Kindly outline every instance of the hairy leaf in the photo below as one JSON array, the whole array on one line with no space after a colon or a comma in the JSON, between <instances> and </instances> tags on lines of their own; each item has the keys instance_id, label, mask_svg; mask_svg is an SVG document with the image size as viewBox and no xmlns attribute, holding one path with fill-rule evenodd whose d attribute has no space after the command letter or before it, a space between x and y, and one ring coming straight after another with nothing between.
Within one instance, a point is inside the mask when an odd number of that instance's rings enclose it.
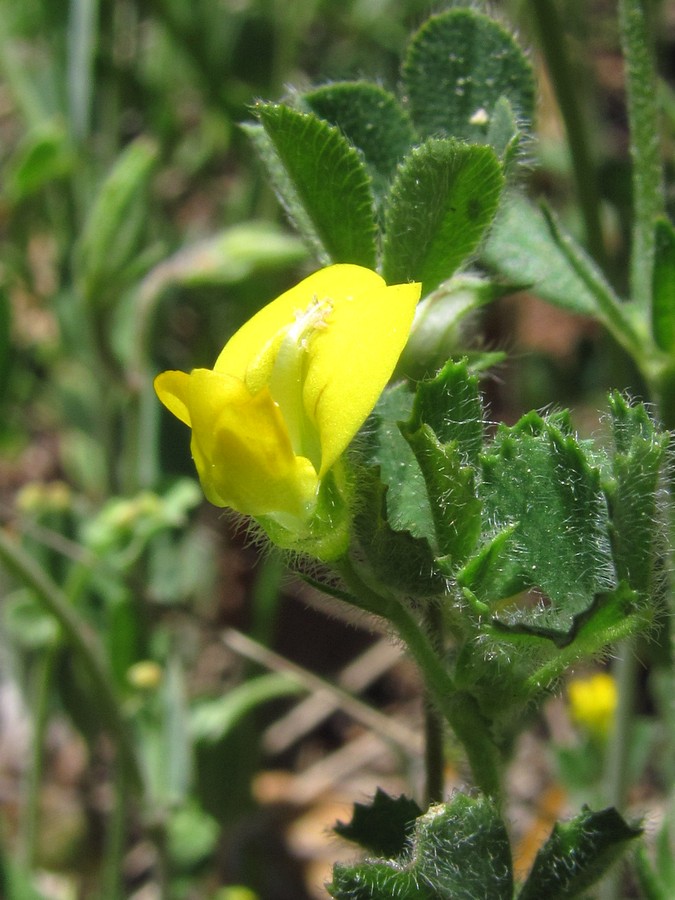
<instances>
[{"instance_id":1,"label":"hairy leaf","mask_svg":"<svg viewBox=\"0 0 675 900\"><path fill-rule=\"evenodd\" d=\"M455 567L462 564L474 549L479 539L481 527L481 504L476 494L475 471L472 467L465 465L462 453L456 440L442 445L429 425L423 425L415 430L403 426L402 432L413 451L425 482L433 519L435 536L432 546L438 557L449 557Z\"/></svg>"},{"instance_id":2,"label":"hairy leaf","mask_svg":"<svg viewBox=\"0 0 675 900\"><path fill-rule=\"evenodd\" d=\"M572 269L553 238L545 218L540 209L520 195L513 193L505 198L488 236L481 250L481 258L487 266L509 280L522 284L529 284L535 293L552 304L576 313L599 316L597 299L584 282Z\"/></svg>"},{"instance_id":3,"label":"hairy leaf","mask_svg":"<svg viewBox=\"0 0 675 900\"><path fill-rule=\"evenodd\" d=\"M599 879L624 850L627 844L641 834L641 829L628 825L613 807L597 812L585 808L583 812L568 823L556 824L551 835L537 855L531 872L518 896L518 900L572 900L580 896Z\"/></svg>"},{"instance_id":4,"label":"hairy leaf","mask_svg":"<svg viewBox=\"0 0 675 900\"><path fill-rule=\"evenodd\" d=\"M460 451L468 462L477 463L483 441L483 408L478 386L478 378L469 372L466 361L456 362L449 360L434 378L420 382L416 391L411 423L413 430L426 424L432 428L441 444L456 441Z\"/></svg>"},{"instance_id":5,"label":"hairy leaf","mask_svg":"<svg viewBox=\"0 0 675 900\"><path fill-rule=\"evenodd\" d=\"M497 580L484 602L506 601L505 587L516 580L542 596L535 605L500 608L499 618L508 625L523 624L568 632L576 615L590 608L597 593L613 586L606 505L600 486L599 472L590 464L577 440L567 432L568 424L564 418L545 420L531 412L513 427L500 426L494 444L483 458L483 478L480 490L486 527L498 532L513 527L513 534L502 549L506 551L501 581Z\"/></svg>"},{"instance_id":6,"label":"hairy leaf","mask_svg":"<svg viewBox=\"0 0 675 900\"><path fill-rule=\"evenodd\" d=\"M612 546L618 575L643 596L653 596L656 591L664 549L664 524L661 520L659 505L660 478L669 439L668 434L658 430L642 404L630 405L623 396L616 392L609 396L615 447L612 463L612 476L606 487L611 512Z\"/></svg>"},{"instance_id":7,"label":"hairy leaf","mask_svg":"<svg viewBox=\"0 0 675 900\"><path fill-rule=\"evenodd\" d=\"M434 533L432 516L422 475L411 448L400 432L399 423L410 418L414 396L403 383L384 392L377 404L372 420L373 426L369 463L379 466L381 480L387 488L386 506L388 522L394 530L406 530L417 538L430 538Z\"/></svg>"},{"instance_id":8,"label":"hairy leaf","mask_svg":"<svg viewBox=\"0 0 675 900\"><path fill-rule=\"evenodd\" d=\"M385 236L383 250L383 274L389 284L414 280L423 282L423 297L450 277L475 250L495 214L504 182L501 166L494 152L488 147L464 144L453 141L432 139L413 150L400 166L385 207Z\"/></svg>"},{"instance_id":9,"label":"hairy leaf","mask_svg":"<svg viewBox=\"0 0 675 900\"><path fill-rule=\"evenodd\" d=\"M357 151L337 128L311 114L299 112L287 106L272 104L257 104L255 111L263 130L250 125L246 129L266 165L274 187L288 215L322 262L352 263L374 268L376 260L374 204L371 181Z\"/></svg>"},{"instance_id":10,"label":"hairy leaf","mask_svg":"<svg viewBox=\"0 0 675 900\"><path fill-rule=\"evenodd\" d=\"M403 69L405 90L409 100L413 120L420 133L426 136L450 136L477 143L485 142L495 107L503 95L507 98L518 120L523 123L531 122L534 108L535 90L532 68L512 36L495 20L473 9L462 8L452 10L430 18L414 36L409 46Z\"/></svg>"},{"instance_id":11,"label":"hairy leaf","mask_svg":"<svg viewBox=\"0 0 675 900\"><path fill-rule=\"evenodd\" d=\"M505 826L492 802L484 797L470 798L459 793L447 804L431 807L428 812L416 819L412 843L408 851L392 860L335 866L332 883L327 888L336 900L390 900L394 897L421 900L474 900L478 897L488 897L492 900L511 900L513 892L512 864L508 837Z\"/></svg>"},{"instance_id":12,"label":"hairy leaf","mask_svg":"<svg viewBox=\"0 0 675 900\"><path fill-rule=\"evenodd\" d=\"M410 149L415 140L414 128L407 114L394 95L378 85L365 82L340 82L326 85L304 94L302 99L316 115L338 127L348 140L363 153L364 160L372 176L376 194L381 194L386 190L398 164Z\"/></svg>"}]
</instances>

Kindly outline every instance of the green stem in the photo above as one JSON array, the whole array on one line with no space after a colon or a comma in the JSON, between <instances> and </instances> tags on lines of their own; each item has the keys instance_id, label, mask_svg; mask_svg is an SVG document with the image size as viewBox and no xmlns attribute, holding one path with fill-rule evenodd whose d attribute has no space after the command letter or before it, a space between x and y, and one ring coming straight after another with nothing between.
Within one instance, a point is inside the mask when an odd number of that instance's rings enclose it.
<instances>
[{"instance_id":1,"label":"green stem","mask_svg":"<svg viewBox=\"0 0 675 900\"><path fill-rule=\"evenodd\" d=\"M436 707L427 691L424 706L425 745L425 772L426 776L425 797L427 805L442 802L444 791L444 744L443 723ZM434 604L429 604L424 611L425 626L427 634L434 649L438 655L442 655L444 649L443 632L443 617L441 608Z\"/></svg>"},{"instance_id":2,"label":"green stem","mask_svg":"<svg viewBox=\"0 0 675 900\"><path fill-rule=\"evenodd\" d=\"M107 829L103 869L101 879L102 895L110 900L121 900L123 895L122 874L122 865L125 849L126 821L126 813L128 809L127 784L124 767L116 764L114 775L114 805L107 823Z\"/></svg>"},{"instance_id":3,"label":"green stem","mask_svg":"<svg viewBox=\"0 0 675 900\"><path fill-rule=\"evenodd\" d=\"M634 640L626 640L621 644L615 670L618 695L618 701L612 738L609 742L606 766L605 789L607 802L620 809L624 807L629 786L628 768L635 698L635 685L637 674L637 660Z\"/></svg>"},{"instance_id":4,"label":"green stem","mask_svg":"<svg viewBox=\"0 0 675 900\"><path fill-rule=\"evenodd\" d=\"M57 644L52 642L44 655L36 660L32 680L32 718L33 724L31 740L30 762L26 777L22 809L20 856L23 865L28 873L35 866L39 816L40 792L44 759L44 742L48 713L51 683Z\"/></svg>"},{"instance_id":5,"label":"green stem","mask_svg":"<svg viewBox=\"0 0 675 900\"><path fill-rule=\"evenodd\" d=\"M618 699L613 732L608 743L607 756L605 763L605 802L621 811L625 806L630 782L629 763L634 719L635 691L638 665L634 640L626 640L620 647L615 670L617 683ZM614 900L619 894L618 874L613 871L608 874L600 886L599 900Z\"/></svg>"},{"instance_id":6,"label":"green stem","mask_svg":"<svg viewBox=\"0 0 675 900\"><path fill-rule=\"evenodd\" d=\"M664 199L660 141L658 89L647 19L647 0L619 0L619 21L623 54L625 60L626 86L630 132L630 149L633 165L632 181L634 222L631 255L631 291L633 299L646 315L651 306L652 288L652 275L655 241L655 224L657 217L663 213Z\"/></svg>"},{"instance_id":7,"label":"green stem","mask_svg":"<svg viewBox=\"0 0 675 900\"><path fill-rule=\"evenodd\" d=\"M80 659L99 703L99 710L117 747L120 764L124 766L129 783L136 789L142 788L142 776L132 737L112 686L111 676L103 664L104 652L96 637L78 617L65 595L39 564L0 529L0 560L15 577L33 591L60 626L66 640Z\"/></svg>"},{"instance_id":8,"label":"green stem","mask_svg":"<svg viewBox=\"0 0 675 900\"><path fill-rule=\"evenodd\" d=\"M67 72L67 83L71 132L77 141L84 141L90 134L90 117L94 85L94 65L98 40L98 0L71 0L67 33L68 49Z\"/></svg>"},{"instance_id":9,"label":"green stem","mask_svg":"<svg viewBox=\"0 0 675 900\"><path fill-rule=\"evenodd\" d=\"M561 230L555 218L545 205L542 210L554 241L572 269L594 296L598 304L599 317L615 339L639 365L645 356L644 348L645 340L636 329L630 313L634 312L629 305L621 302L596 266L575 244L571 238Z\"/></svg>"},{"instance_id":10,"label":"green stem","mask_svg":"<svg viewBox=\"0 0 675 900\"><path fill-rule=\"evenodd\" d=\"M491 736L488 723L482 715L474 698L466 692L458 690L426 635L406 605L393 596L378 592L365 583L349 559L345 557L335 565L354 598L353 602L355 606L385 619L393 626L419 668L430 696L451 727L455 735L464 747L475 783L479 789L498 800L501 795L501 769L499 755Z\"/></svg>"},{"instance_id":11,"label":"green stem","mask_svg":"<svg viewBox=\"0 0 675 900\"><path fill-rule=\"evenodd\" d=\"M623 616L620 620L606 627L599 628L590 639L585 639L576 646L574 642L566 647L558 649L554 657L531 674L524 683L525 690L524 695L528 701L534 701L553 684L576 662L581 658L591 658L601 653L603 649L610 645L614 645L621 641L625 641L645 627L645 620L641 615L632 613Z\"/></svg>"},{"instance_id":12,"label":"green stem","mask_svg":"<svg viewBox=\"0 0 675 900\"><path fill-rule=\"evenodd\" d=\"M606 254L599 212L600 200L596 171L591 152L586 119L583 113L578 90L579 78L568 54L568 46L555 0L529 0L528 6L536 27L539 41L555 91L562 117L564 121L577 189L577 194L585 226L586 242L591 254L603 268L606 263Z\"/></svg>"}]
</instances>

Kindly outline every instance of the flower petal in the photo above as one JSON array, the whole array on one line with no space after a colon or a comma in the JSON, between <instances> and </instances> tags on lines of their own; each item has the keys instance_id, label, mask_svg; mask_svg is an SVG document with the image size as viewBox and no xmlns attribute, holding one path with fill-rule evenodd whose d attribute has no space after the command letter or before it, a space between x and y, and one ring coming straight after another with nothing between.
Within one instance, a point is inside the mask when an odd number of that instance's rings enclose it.
<instances>
[{"instance_id":1,"label":"flower petal","mask_svg":"<svg viewBox=\"0 0 675 900\"><path fill-rule=\"evenodd\" d=\"M319 476L323 476L344 451L371 411L390 377L407 340L421 288L419 284L387 285L376 272L358 265L338 264L317 271L262 309L231 338L216 361L215 370L240 378L253 393L269 382L276 355L288 329L313 302L329 301L333 309L326 319L326 327L317 331L308 342L308 364L304 390L305 412L318 431L322 452Z\"/></svg>"},{"instance_id":2,"label":"flower petal","mask_svg":"<svg viewBox=\"0 0 675 900\"><path fill-rule=\"evenodd\" d=\"M191 421L186 399L189 393L189 375L181 371L170 370L159 374L154 381L155 390L160 400L170 412L185 424L191 427Z\"/></svg>"},{"instance_id":3,"label":"flower petal","mask_svg":"<svg viewBox=\"0 0 675 900\"><path fill-rule=\"evenodd\" d=\"M420 284L387 285L378 277L378 284L370 282L332 298L333 310L325 329L316 333L308 349L309 361L305 379L304 396L306 414L318 430L322 453L319 477L323 476L345 450L373 408L391 376L408 337L421 289Z\"/></svg>"},{"instance_id":4,"label":"flower petal","mask_svg":"<svg viewBox=\"0 0 675 900\"><path fill-rule=\"evenodd\" d=\"M316 472L308 460L294 455L284 422L267 388L253 396L239 379L204 369L196 369L189 376L182 373L163 373L174 376L183 375L182 379L175 377L160 380L157 388L160 398L171 411L184 410L192 427L192 452L203 489L209 501L218 506L227 506L248 515L273 517L281 524L306 520L313 512L319 483Z\"/></svg>"},{"instance_id":5,"label":"flower petal","mask_svg":"<svg viewBox=\"0 0 675 900\"><path fill-rule=\"evenodd\" d=\"M380 289L385 284L380 276L371 270L360 266L348 264L338 264L318 270L265 306L236 332L221 352L214 366L215 371L227 373L243 381L253 394L268 382L276 353L287 329L314 300L335 299Z\"/></svg>"}]
</instances>

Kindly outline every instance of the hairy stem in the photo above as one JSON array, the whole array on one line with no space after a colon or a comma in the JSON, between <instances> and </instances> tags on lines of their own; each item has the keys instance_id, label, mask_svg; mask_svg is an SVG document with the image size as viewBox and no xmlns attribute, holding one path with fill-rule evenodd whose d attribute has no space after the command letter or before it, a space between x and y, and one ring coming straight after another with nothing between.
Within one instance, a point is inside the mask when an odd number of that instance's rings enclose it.
<instances>
[{"instance_id":1,"label":"hairy stem","mask_svg":"<svg viewBox=\"0 0 675 900\"><path fill-rule=\"evenodd\" d=\"M655 244L655 225L657 217L663 213L664 197L659 124L659 98L653 55L648 26L647 0L619 0L619 21L623 54L625 60L626 86L630 132L630 149L633 165L632 181L633 193L633 242L631 250L631 291L633 299L646 315L651 306L652 292L652 274Z\"/></svg>"},{"instance_id":2,"label":"hairy stem","mask_svg":"<svg viewBox=\"0 0 675 900\"><path fill-rule=\"evenodd\" d=\"M596 172L592 157L587 124L580 101L578 86L579 82L578 74L569 56L562 23L554 0L529 0L528 6L536 27L539 41L555 91L562 117L564 121L577 189L577 195L585 225L586 243L591 254L602 267L606 261L606 255L599 212L600 198Z\"/></svg>"},{"instance_id":3,"label":"hairy stem","mask_svg":"<svg viewBox=\"0 0 675 900\"><path fill-rule=\"evenodd\" d=\"M423 677L429 696L447 721L465 750L476 786L485 793L499 800L501 793L501 769L498 751L492 739L488 723L480 712L476 699L464 691L458 690L424 631L406 605L398 599L384 592L380 593L365 582L348 558L343 558L336 567L353 596L353 605L383 618L392 625L415 661Z\"/></svg>"},{"instance_id":4,"label":"hairy stem","mask_svg":"<svg viewBox=\"0 0 675 900\"><path fill-rule=\"evenodd\" d=\"M436 706L427 691L424 704L425 748L425 772L426 776L425 793L425 800L428 805L441 802L443 798L444 784L444 766L443 723ZM424 618L426 631L432 645L437 654L441 655L443 651L443 618L441 609L432 603L425 610Z\"/></svg>"}]
</instances>

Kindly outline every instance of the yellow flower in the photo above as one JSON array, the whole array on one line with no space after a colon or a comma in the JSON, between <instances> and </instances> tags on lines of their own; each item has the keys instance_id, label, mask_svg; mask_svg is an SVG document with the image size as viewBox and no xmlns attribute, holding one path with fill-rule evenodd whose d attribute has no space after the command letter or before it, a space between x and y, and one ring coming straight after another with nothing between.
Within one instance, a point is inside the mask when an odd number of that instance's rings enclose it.
<instances>
[{"instance_id":1,"label":"yellow flower","mask_svg":"<svg viewBox=\"0 0 675 900\"><path fill-rule=\"evenodd\" d=\"M188 374L176 371L163 372L155 381L156 392L166 407L192 429L192 453L206 497L217 506L226 506L297 534L303 534L317 509L321 485L372 410L393 371L408 336L420 291L420 284L388 285L373 271L356 265L340 264L317 271L262 309L229 340L212 369L197 369Z\"/></svg>"},{"instance_id":2,"label":"yellow flower","mask_svg":"<svg viewBox=\"0 0 675 900\"><path fill-rule=\"evenodd\" d=\"M570 709L573 720L590 734L596 737L603 739L608 736L612 723L617 703L617 688L614 678L609 674L602 671L589 677L576 679L570 682L568 686L568 694Z\"/></svg>"}]
</instances>

